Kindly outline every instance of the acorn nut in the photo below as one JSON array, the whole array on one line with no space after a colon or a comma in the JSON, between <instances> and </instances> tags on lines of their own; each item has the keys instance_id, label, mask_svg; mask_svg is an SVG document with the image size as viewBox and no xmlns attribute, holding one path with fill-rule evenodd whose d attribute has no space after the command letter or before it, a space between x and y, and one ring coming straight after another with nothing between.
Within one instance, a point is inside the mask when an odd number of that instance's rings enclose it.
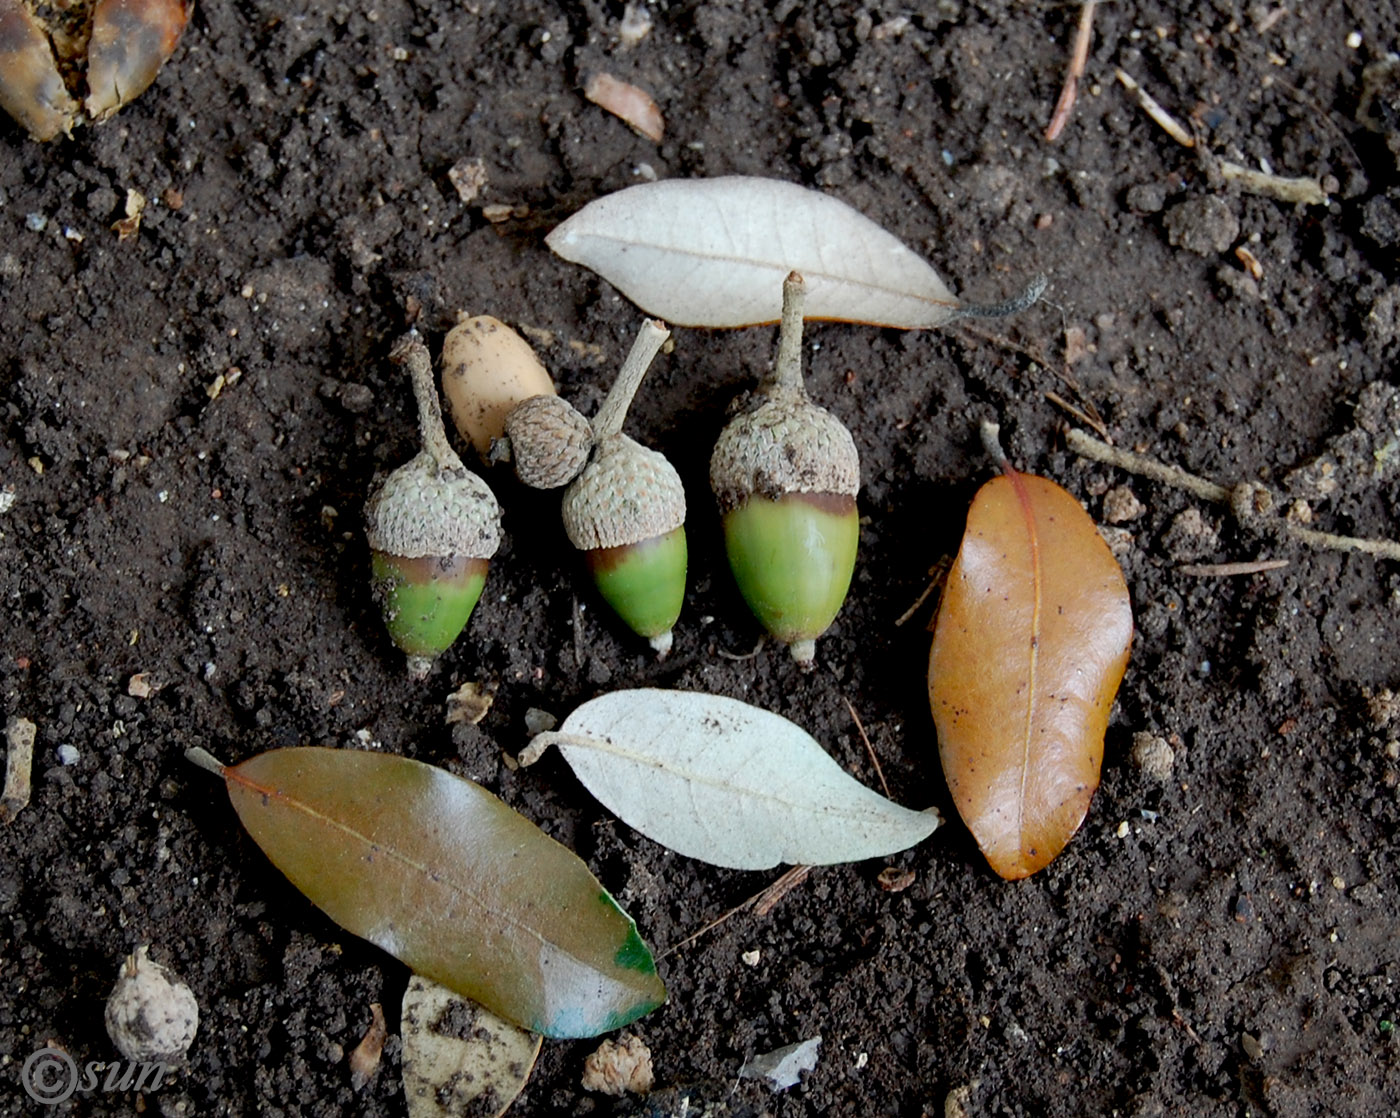
<instances>
[{"instance_id":1,"label":"acorn nut","mask_svg":"<svg viewBox=\"0 0 1400 1118\"><path fill-rule=\"evenodd\" d=\"M629 405L650 363L670 333L661 323L649 319L643 326L613 386L592 423L594 450L586 466L565 492L562 504L563 521L570 542L585 554L586 564L601 595L629 627L648 640L662 658L671 650L672 629L683 605L687 564L687 547L684 529L685 497L679 475L662 454L644 447L620 432Z\"/></svg>"},{"instance_id":2,"label":"acorn nut","mask_svg":"<svg viewBox=\"0 0 1400 1118\"><path fill-rule=\"evenodd\" d=\"M533 397L555 394L553 381L530 345L510 327L489 315L463 317L444 339L442 353L442 388L452 419L462 437L469 440L483 460L490 454L493 441L503 437L507 416L519 403Z\"/></svg>"},{"instance_id":3,"label":"acorn nut","mask_svg":"<svg viewBox=\"0 0 1400 1118\"><path fill-rule=\"evenodd\" d=\"M105 120L147 88L176 47L189 18L192 0L70 0L64 3L37 4L21 0L0 0L0 105L36 139L44 142L69 133L78 122ZM77 98L86 87L87 93L81 104Z\"/></svg>"},{"instance_id":4,"label":"acorn nut","mask_svg":"<svg viewBox=\"0 0 1400 1118\"><path fill-rule=\"evenodd\" d=\"M408 366L418 407L422 451L382 481L371 494L365 508L366 532L371 550L374 591L393 642L408 655L409 675L424 679L436 657L452 645L465 626L481 594L489 563L501 541L500 508L486 483L466 469L447 441L427 350L414 331L400 341L391 353L391 361Z\"/></svg>"},{"instance_id":5,"label":"acorn nut","mask_svg":"<svg viewBox=\"0 0 1400 1118\"><path fill-rule=\"evenodd\" d=\"M171 1066L181 1063L196 1034L199 1015L197 1001L187 985L170 977L165 968L148 958L149 947L142 945L125 959L105 1008L105 1023L109 1036L124 1058L135 1063L158 1063Z\"/></svg>"},{"instance_id":6,"label":"acorn nut","mask_svg":"<svg viewBox=\"0 0 1400 1118\"><path fill-rule=\"evenodd\" d=\"M855 495L859 487L859 459L851 434L837 418L809 401L802 379L801 349L805 284L795 271L784 280L782 317L776 368L765 378L742 411L722 430L711 459L710 480L719 504L728 559L742 596L765 629L789 646L793 659L806 668L814 662L815 639L827 630L845 599L853 572L859 532Z\"/></svg>"}]
</instances>

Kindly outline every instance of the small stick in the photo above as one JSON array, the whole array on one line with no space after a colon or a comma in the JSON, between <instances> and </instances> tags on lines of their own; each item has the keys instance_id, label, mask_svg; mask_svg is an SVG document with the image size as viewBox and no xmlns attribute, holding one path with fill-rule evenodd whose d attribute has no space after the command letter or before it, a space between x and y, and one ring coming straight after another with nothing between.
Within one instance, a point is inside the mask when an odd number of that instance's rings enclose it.
<instances>
[{"instance_id":1,"label":"small stick","mask_svg":"<svg viewBox=\"0 0 1400 1118\"><path fill-rule=\"evenodd\" d=\"M1243 190L1250 193L1272 196L1286 202L1305 205L1327 205L1329 197L1317 178L1280 176L1250 169L1234 162L1222 160L1219 165L1222 176L1228 182L1234 182Z\"/></svg>"},{"instance_id":2,"label":"small stick","mask_svg":"<svg viewBox=\"0 0 1400 1118\"><path fill-rule=\"evenodd\" d=\"M0 824L10 824L15 818L30 802L32 790L31 779L34 741L37 735L37 727L33 721L14 715L6 722L5 731L7 743L5 782L0 797Z\"/></svg>"},{"instance_id":3,"label":"small stick","mask_svg":"<svg viewBox=\"0 0 1400 1118\"><path fill-rule=\"evenodd\" d=\"M1233 507L1234 491L1172 466L1102 443L1081 431L1071 429L1066 436L1067 446L1080 455L1184 490L1203 499ZM1346 553L1359 552L1400 562L1400 541L1346 536L1309 529L1285 520L1278 520L1273 524L1288 536L1313 547Z\"/></svg>"},{"instance_id":4,"label":"small stick","mask_svg":"<svg viewBox=\"0 0 1400 1118\"><path fill-rule=\"evenodd\" d=\"M886 798L890 798L890 790L887 783L879 760L857 712L850 700L843 696L843 700L846 704L874 767Z\"/></svg>"},{"instance_id":5,"label":"small stick","mask_svg":"<svg viewBox=\"0 0 1400 1118\"><path fill-rule=\"evenodd\" d=\"M723 924L739 913L757 905L756 915L766 916L777 902L808 875L813 867L809 865L799 865L791 868L767 887L726 911L681 941L656 955L658 961L687 946L702 936Z\"/></svg>"},{"instance_id":6,"label":"small stick","mask_svg":"<svg viewBox=\"0 0 1400 1118\"><path fill-rule=\"evenodd\" d=\"M1231 498L1231 490L1195 476L1183 470L1101 442L1076 429L1071 429L1066 435L1066 442L1070 449L1082 456L1182 489L1204 500L1228 504Z\"/></svg>"},{"instance_id":7,"label":"small stick","mask_svg":"<svg viewBox=\"0 0 1400 1118\"><path fill-rule=\"evenodd\" d=\"M1309 177L1287 177L1254 170L1232 161L1221 160L1218 165L1222 177L1247 192L1275 197L1287 202L1308 205L1326 205L1329 197L1318 179ZM1174 139L1184 147L1193 148L1197 145L1190 133L1178 122L1130 76L1119 68L1115 72L1118 79L1136 98L1141 107Z\"/></svg>"},{"instance_id":8,"label":"small stick","mask_svg":"<svg viewBox=\"0 0 1400 1118\"><path fill-rule=\"evenodd\" d=\"M1400 562L1400 542L1382 538L1378 539L1353 537L1319 531L1284 522L1287 533L1302 542L1322 549L1343 552L1360 552Z\"/></svg>"},{"instance_id":9,"label":"small stick","mask_svg":"<svg viewBox=\"0 0 1400 1118\"><path fill-rule=\"evenodd\" d=\"M1225 577L1255 574L1285 568L1291 564L1289 560L1278 559L1210 564L1186 564L1176 568L1180 573L1200 577Z\"/></svg>"},{"instance_id":10,"label":"small stick","mask_svg":"<svg viewBox=\"0 0 1400 1118\"><path fill-rule=\"evenodd\" d=\"M794 866L756 897L755 916L766 917L780 900L806 879L814 866L804 864Z\"/></svg>"},{"instance_id":11,"label":"small stick","mask_svg":"<svg viewBox=\"0 0 1400 1118\"><path fill-rule=\"evenodd\" d=\"M1195 141L1191 134L1165 109L1134 79L1120 68L1115 68L1115 75L1120 82L1136 99L1145 112L1175 140L1184 147L1191 148L1195 147Z\"/></svg>"},{"instance_id":12,"label":"small stick","mask_svg":"<svg viewBox=\"0 0 1400 1118\"><path fill-rule=\"evenodd\" d=\"M1043 393L1045 399L1058 406L1085 425L1093 429L1106 441L1110 441L1110 436L1105 424L1100 420L1088 414L1052 391L1047 391Z\"/></svg>"},{"instance_id":13,"label":"small stick","mask_svg":"<svg viewBox=\"0 0 1400 1118\"><path fill-rule=\"evenodd\" d=\"M929 598L946 579L948 569L951 565L951 560L945 556L927 570L931 580L918 598L894 623L895 627L899 627L911 620Z\"/></svg>"},{"instance_id":14,"label":"small stick","mask_svg":"<svg viewBox=\"0 0 1400 1118\"><path fill-rule=\"evenodd\" d=\"M1091 28L1094 11L1098 0L1084 0L1072 51L1071 60L1060 96L1053 113L1051 121L1044 134L1045 141L1052 142L1056 140L1066 124L1076 99L1078 83L1084 72L1091 40Z\"/></svg>"}]
</instances>

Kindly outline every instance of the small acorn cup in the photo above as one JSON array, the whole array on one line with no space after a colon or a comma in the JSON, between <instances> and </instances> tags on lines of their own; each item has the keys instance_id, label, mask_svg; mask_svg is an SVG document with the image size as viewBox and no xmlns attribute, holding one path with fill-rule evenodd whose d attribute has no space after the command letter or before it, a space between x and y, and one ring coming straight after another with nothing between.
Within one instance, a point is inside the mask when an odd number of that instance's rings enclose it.
<instances>
[{"instance_id":1,"label":"small acorn cup","mask_svg":"<svg viewBox=\"0 0 1400 1118\"><path fill-rule=\"evenodd\" d=\"M593 450L584 469L565 491L562 504L563 521L570 542L585 554L586 564L601 595L630 628L647 639L662 658L672 646L672 630L683 604L687 566L684 490L679 476L664 455L644 447L620 432L626 413L652 359L670 334L661 322L647 320L641 330L613 386L592 422Z\"/></svg>"},{"instance_id":2,"label":"small acorn cup","mask_svg":"<svg viewBox=\"0 0 1400 1118\"><path fill-rule=\"evenodd\" d=\"M408 367L417 403L422 449L410 462L389 474L372 492L365 507L365 525L372 558L373 590L393 642L407 654L409 675L417 680L427 676L434 659L452 645L464 628L482 592L489 563L501 542L500 509L487 484L466 468L447 440L427 349L414 331L394 345L390 360Z\"/></svg>"},{"instance_id":3,"label":"small acorn cup","mask_svg":"<svg viewBox=\"0 0 1400 1118\"><path fill-rule=\"evenodd\" d=\"M805 284L795 271L785 280L777 362L738 415L722 430L711 459L710 478L720 509L728 559L742 596L765 629L788 645L794 660L809 668L815 657L815 639L828 629L844 601L853 574L859 531L855 496L859 487L859 459L851 434L838 419L809 400L802 379L801 354Z\"/></svg>"}]
</instances>

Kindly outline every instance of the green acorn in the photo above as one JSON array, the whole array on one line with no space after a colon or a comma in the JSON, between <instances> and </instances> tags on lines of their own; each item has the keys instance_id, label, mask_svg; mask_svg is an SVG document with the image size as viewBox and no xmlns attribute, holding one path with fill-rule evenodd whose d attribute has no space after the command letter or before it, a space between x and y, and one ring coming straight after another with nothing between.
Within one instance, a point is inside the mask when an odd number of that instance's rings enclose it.
<instances>
[{"instance_id":1,"label":"green acorn","mask_svg":"<svg viewBox=\"0 0 1400 1118\"><path fill-rule=\"evenodd\" d=\"M646 638L662 658L671 649L673 628L684 599L687 553L684 529L685 497L679 475L663 455L644 447L620 432L629 405L650 363L670 333L660 322L646 321L613 386L592 423L593 449L586 465L565 491L561 511L570 543L585 553L586 564L601 595L629 627Z\"/></svg>"},{"instance_id":2,"label":"green acorn","mask_svg":"<svg viewBox=\"0 0 1400 1118\"><path fill-rule=\"evenodd\" d=\"M372 491L365 508L365 525L372 558L373 589L393 642L407 654L409 675L417 679L425 678L435 658L453 644L463 629L482 592L489 562L501 542L500 509L487 484L467 469L447 441L427 350L414 331L396 344L390 359L409 368L418 408L422 451L410 462L391 473Z\"/></svg>"},{"instance_id":3,"label":"green acorn","mask_svg":"<svg viewBox=\"0 0 1400 1118\"><path fill-rule=\"evenodd\" d=\"M853 572L858 540L858 518L855 495L859 487L859 459L851 434L837 418L809 401L802 379L801 349L805 284L795 271L784 281L782 319L776 365L736 417L722 430L711 459L710 480L719 503L729 563L744 599L766 630L788 645L795 660L806 668L814 661L815 639L827 630L845 599Z\"/></svg>"}]
</instances>

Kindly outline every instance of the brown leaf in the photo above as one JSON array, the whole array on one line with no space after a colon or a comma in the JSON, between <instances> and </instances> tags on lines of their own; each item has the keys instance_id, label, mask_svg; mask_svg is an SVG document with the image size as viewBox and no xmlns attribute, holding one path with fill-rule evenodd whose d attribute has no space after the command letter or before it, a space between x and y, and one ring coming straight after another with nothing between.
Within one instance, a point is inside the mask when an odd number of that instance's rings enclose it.
<instances>
[{"instance_id":1,"label":"brown leaf","mask_svg":"<svg viewBox=\"0 0 1400 1118\"><path fill-rule=\"evenodd\" d=\"M1117 688L1125 671L1132 632L1131 602L1120 570L1092 521L1073 496L1050 480L1009 470L980 489L969 512L966 531L940 606L929 664L929 690L943 768L956 806L994 870L1006 879L1019 879L1042 869L1061 851L1083 821L1099 778L1105 729Z\"/></svg>"},{"instance_id":2,"label":"brown leaf","mask_svg":"<svg viewBox=\"0 0 1400 1118\"><path fill-rule=\"evenodd\" d=\"M251 836L291 882L342 927L373 942L421 974L479 1002L512 1023L553 1037L583 1037L622 1027L659 1005L666 996L650 953L627 916L577 857L478 785L431 766L393 755L319 748L275 749L222 770L233 805Z\"/></svg>"}]
</instances>

